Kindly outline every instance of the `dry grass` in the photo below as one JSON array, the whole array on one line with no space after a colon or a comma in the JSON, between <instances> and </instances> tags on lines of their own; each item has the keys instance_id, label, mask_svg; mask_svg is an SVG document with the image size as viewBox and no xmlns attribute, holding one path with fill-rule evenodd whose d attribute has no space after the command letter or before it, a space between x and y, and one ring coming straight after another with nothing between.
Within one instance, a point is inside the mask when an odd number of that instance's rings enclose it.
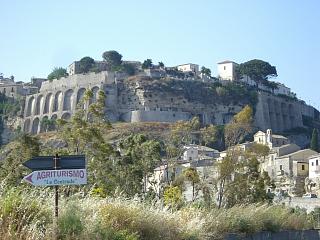
<instances>
[{"instance_id":1,"label":"dry grass","mask_svg":"<svg viewBox=\"0 0 320 240\"><path fill-rule=\"evenodd\" d=\"M209 210L201 209L190 206L185 207L180 210L171 210L163 206L161 202L145 203L138 199L127 199L120 197L102 199L89 196L85 197L75 195L70 198L62 198L60 202L60 215L58 223L60 239L103 239L110 240L114 239L123 240L153 239L174 240L221 239L228 233L248 234L260 231L270 231L312 229L313 223L310 216L302 211L294 210L279 206L256 205L238 206L228 209L213 209ZM38 188L33 191L19 190L14 189L0 193L0 233L1 239L50 239L53 233L52 214L53 197L50 189L45 189L41 193Z\"/></svg>"}]
</instances>

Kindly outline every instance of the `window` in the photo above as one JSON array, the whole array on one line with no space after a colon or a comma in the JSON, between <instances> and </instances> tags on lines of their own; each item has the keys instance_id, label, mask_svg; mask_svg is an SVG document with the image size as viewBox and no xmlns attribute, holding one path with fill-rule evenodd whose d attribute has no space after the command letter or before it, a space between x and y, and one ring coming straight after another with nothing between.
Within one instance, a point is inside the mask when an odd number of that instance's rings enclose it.
<instances>
[{"instance_id":1,"label":"window","mask_svg":"<svg viewBox=\"0 0 320 240\"><path fill-rule=\"evenodd\" d=\"M302 170L305 170L305 165L302 165Z\"/></svg>"},{"instance_id":2,"label":"window","mask_svg":"<svg viewBox=\"0 0 320 240\"><path fill-rule=\"evenodd\" d=\"M314 162L310 163L313 165L311 166L314 166Z\"/></svg>"},{"instance_id":3,"label":"window","mask_svg":"<svg viewBox=\"0 0 320 240\"><path fill-rule=\"evenodd\" d=\"M224 70L226 70L226 66L224 66Z\"/></svg>"},{"instance_id":4,"label":"window","mask_svg":"<svg viewBox=\"0 0 320 240\"><path fill-rule=\"evenodd\" d=\"M281 164L280 167L280 171L284 170L283 169Z\"/></svg>"},{"instance_id":5,"label":"window","mask_svg":"<svg viewBox=\"0 0 320 240\"><path fill-rule=\"evenodd\" d=\"M318 160L316 160L316 166L318 166Z\"/></svg>"}]
</instances>

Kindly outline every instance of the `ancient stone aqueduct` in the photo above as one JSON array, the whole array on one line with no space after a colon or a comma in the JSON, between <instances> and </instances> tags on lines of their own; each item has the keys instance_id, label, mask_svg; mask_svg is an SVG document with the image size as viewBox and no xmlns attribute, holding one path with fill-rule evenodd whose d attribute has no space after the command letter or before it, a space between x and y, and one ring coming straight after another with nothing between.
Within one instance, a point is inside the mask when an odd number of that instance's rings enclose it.
<instances>
[{"instance_id":1,"label":"ancient stone aqueduct","mask_svg":"<svg viewBox=\"0 0 320 240\"><path fill-rule=\"evenodd\" d=\"M147 105L150 99L141 101L141 95L137 96L137 103L133 106L128 103L123 104L123 97L128 93L128 89L122 91L117 85L117 76L111 72L104 71L99 73L77 74L56 80L43 82L41 87L39 93L27 96L25 101L23 131L35 134L45 131L41 125L41 121L46 118L51 119L69 119L76 109L77 105L87 89L91 89L94 95L91 102L96 101L98 90L102 90L107 94L105 112L111 121L123 120L128 122L141 121L156 121L171 122L179 120L187 120L195 115L194 111L195 107L189 101L190 111L186 111L185 106L183 111L174 109L162 110L166 108L154 108L150 105ZM270 128L277 132L297 127L303 126L302 116L304 115L315 119L315 109L299 101L294 101L279 97L263 92L259 92L258 97L258 103L256 107L255 120L256 126L263 130ZM221 124L225 123L223 117L219 116L214 122L203 122L206 123ZM130 93L137 94L138 90L132 89ZM226 112L217 112L217 115L222 115ZM203 117L209 114L203 111ZM240 109L237 105L235 112ZM199 111L195 114L199 116ZM163 99L162 95L162 104L164 104ZM135 117L139 114L139 118ZM225 106L220 107L225 109Z\"/></svg>"},{"instance_id":2,"label":"ancient stone aqueduct","mask_svg":"<svg viewBox=\"0 0 320 240\"><path fill-rule=\"evenodd\" d=\"M23 130L26 132L30 132L34 134L44 131L41 126L41 121L46 118L49 119L56 119L61 118L66 120L69 119L76 109L77 105L85 93L86 89L91 89L93 93L93 98L91 102L95 102L99 89L104 90L105 85L113 76L108 77L108 73L104 72L103 74L96 74L92 73L85 75L74 75L56 80L43 82L38 94L30 95L26 97L24 112L24 119Z\"/></svg>"}]
</instances>

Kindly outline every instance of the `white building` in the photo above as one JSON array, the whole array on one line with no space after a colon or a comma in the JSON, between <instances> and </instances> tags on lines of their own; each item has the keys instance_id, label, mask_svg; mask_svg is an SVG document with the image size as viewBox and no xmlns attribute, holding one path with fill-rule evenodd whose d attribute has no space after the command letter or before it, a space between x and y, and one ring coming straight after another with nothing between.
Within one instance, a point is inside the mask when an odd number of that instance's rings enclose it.
<instances>
[{"instance_id":1,"label":"white building","mask_svg":"<svg viewBox=\"0 0 320 240\"><path fill-rule=\"evenodd\" d=\"M222 80L226 80L235 81L236 79L236 75L235 68L238 64L232 61L226 60L227 61L219 62L218 65L218 74L220 79Z\"/></svg>"},{"instance_id":2,"label":"white building","mask_svg":"<svg viewBox=\"0 0 320 240\"><path fill-rule=\"evenodd\" d=\"M199 145L191 144L192 145L184 146L183 159L183 161L187 161L192 162L204 159L212 158L216 158L220 156L219 151L208 147Z\"/></svg>"},{"instance_id":3,"label":"white building","mask_svg":"<svg viewBox=\"0 0 320 240\"><path fill-rule=\"evenodd\" d=\"M271 149L274 147L277 147L288 144L290 143L289 139L281 135L272 134L272 133L271 129L267 129L266 133L259 131L255 134L254 135L254 142L261 144L266 145Z\"/></svg>"},{"instance_id":4,"label":"white building","mask_svg":"<svg viewBox=\"0 0 320 240\"><path fill-rule=\"evenodd\" d=\"M186 64L178 65L177 68L179 71L186 72L192 72L196 75L200 74L199 73L199 65L190 63L188 63Z\"/></svg>"},{"instance_id":5,"label":"white building","mask_svg":"<svg viewBox=\"0 0 320 240\"><path fill-rule=\"evenodd\" d=\"M315 182L320 179L320 153L313 155L309 157L309 179Z\"/></svg>"}]
</instances>

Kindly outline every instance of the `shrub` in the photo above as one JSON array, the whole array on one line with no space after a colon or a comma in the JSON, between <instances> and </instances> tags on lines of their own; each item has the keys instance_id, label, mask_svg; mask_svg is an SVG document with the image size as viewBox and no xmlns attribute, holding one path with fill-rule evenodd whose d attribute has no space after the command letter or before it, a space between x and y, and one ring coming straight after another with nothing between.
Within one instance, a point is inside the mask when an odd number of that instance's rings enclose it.
<instances>
[{"instance_id":1,"label":"shrub","mask_svg":"<svg viewBox=\"0 0 320 240\"><path fill-rule=\"evenodd\" d=\"M81 214L78 207L74 205L69 205L65 211L59 216L58 220L58 224L59 234L62 239L68 239L73 236L77 236L81 234L81 233L84 229L84 227L81 220Z\"/></svg>"}]
</instances>

